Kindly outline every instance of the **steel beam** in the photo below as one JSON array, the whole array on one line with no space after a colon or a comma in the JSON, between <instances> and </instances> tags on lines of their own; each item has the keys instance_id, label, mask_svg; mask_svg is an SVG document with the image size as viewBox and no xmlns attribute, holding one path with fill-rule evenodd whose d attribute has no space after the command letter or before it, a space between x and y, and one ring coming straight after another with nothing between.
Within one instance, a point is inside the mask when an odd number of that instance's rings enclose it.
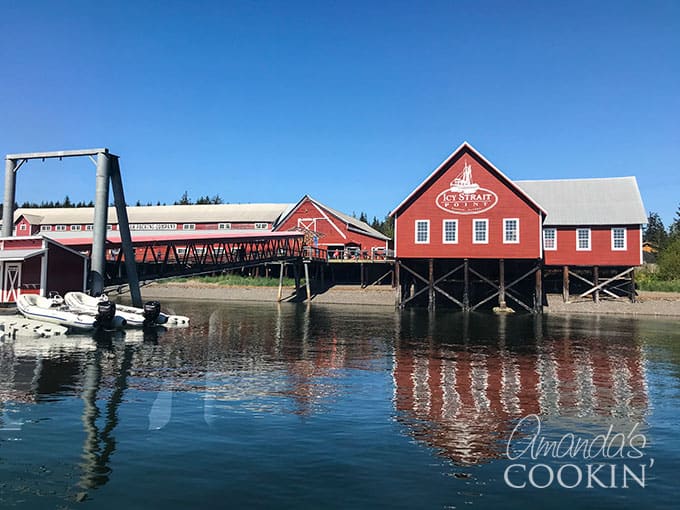
<instances>
[{"instance_id":1,"label":"steel beam","mask_svg":"<svg viewBox=\"0 0 680 510\"><path fill-rule=\"evenodd\" d=\"M120 170L119 161L117 157L110 156L111 163L110 176L117 216L120 237L125 259L126 272L133 306L142 308L142 299L140 290L134 251L130 232L124 192ZM155 253L152 247L151 251L155 259Z\"/></svg>"},{"instance_id":2,"label":"steel beam","mask_svg":"<svg viewBox=\"0 0 680 510\"><path fill-rule=\"evenodd\" d=\"M90 156L96 156L100 154L109 154L108 148L97 148L93 149L73 150L61 151L39 152L30 153L10 154L6 154L6 160L15 160L46 159L71 157Z\"/></svg>"},{"instance_id":3,"label":"steel beam","mask_svg":"<svg viewBox=\"0 0 680 510\"><path fill-rule=\"evenodd\" d=\"M6 159L5 178L4 203L3 210L2 237L12 237L14 221L13 218L15 200L16 178L15 170L17 165L16 161L8 159Z\"/></svg>"},{"instance_id":4,"label":"steel beam","mask_svg":"<svg viewBox=\"0 0 680 510\"><path fill-rule=\"evenodd\" d=\"M90 290L92 295L97 296L103 294L105 272L106 256L105 258L107 229L109 194L109 181L111 170L111 162L109 156L105 153L99 152L97 162L95 200L93 231L93 235L92 252L91 256L92 262L90 278Z\"/></svg>"}]
</instances>

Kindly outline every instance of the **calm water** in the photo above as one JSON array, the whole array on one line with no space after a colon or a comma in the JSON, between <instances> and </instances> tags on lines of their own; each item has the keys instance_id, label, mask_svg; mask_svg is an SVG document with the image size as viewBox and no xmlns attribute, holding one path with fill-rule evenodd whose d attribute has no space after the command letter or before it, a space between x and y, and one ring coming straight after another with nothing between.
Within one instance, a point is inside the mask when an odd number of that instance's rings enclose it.
<instances>
[{"instance_id":1,"label":"calm water","mask_svg":"<svg viewBox=\"0 0 680 510\"><path fill-rule=\"evenodd\" d=\"M382 308L259 304L174 303L170 306L193 319L192 327L153 334L129 333L106 338L72 337L59 340L0 340L0 508L485 508L525 508L548 505L553 508L677 508L677 480L680 467L680 322L588 317L578 318L441 314L431 317L424 311L393 312ZM560 448L534 460L529 449L533 437L562 442ZM592 458L567 453L568 441L590 441ZM603 468L594 474L604 489L586 475L600 464Z\"/></svg>"}]
</instances>

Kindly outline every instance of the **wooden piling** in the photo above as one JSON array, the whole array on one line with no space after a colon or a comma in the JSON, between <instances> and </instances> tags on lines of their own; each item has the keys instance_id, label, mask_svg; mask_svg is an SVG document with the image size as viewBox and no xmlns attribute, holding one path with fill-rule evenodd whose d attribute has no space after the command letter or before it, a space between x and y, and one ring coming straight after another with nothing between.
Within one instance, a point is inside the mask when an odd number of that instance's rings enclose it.
<instances>
[{"instance_id":1,"label":"wooden piling","mask_svg":"<svg viewBox=\"0 0 680 510\"><path fill-rule=\"evenodd\" d=\"M428 310L431 311L435 309L435 301L434 278L434 261L431 257L428 261Z\"/></svg>"},{"instance_id":2,"label":"wooden piling","mask_svg":"<svg viewBox=\"0 0 680 510\"><path fill-rule=\"evenodd\" d=\"M539 313L539 314L543 312L543 299L542 276L541 264L539 260L535 276L535 313Z\"/></svg>"},{"instance_id":3,"label":"wooden piling","mask_svg":"<svg viewBox=\"0 0 680 510\"><path fill-rule=\"evenodd\" d=\"M309 263L304 263L304 269L306 284L306 298L308 301L311 300L311 290L310 286L309 269Z\"/></svg>"},{"instance_id":4,"label":"wooden piling","mask_svg":"<svg viewBox=\"0 0 680 510\"><path fill-rule=\"evenodd\" d=\"M505 272L504 259L499 259L499 291L498 300L499 308L502 310L506 308L506 301L505 278Z\"/></svg>"},{"instance_id":5,"label":"wooden piling","mask_svg":"<svg viewBox=\"0 0 680 510\"><path fill-rule=\"evenodd\" d=\"M400 279L400 263L397 259L394 264L394 278L395 300L395 308L401 308L402 304L402 291Z\"/></svg>"},{"instance_id":6,"label":"wooden piling","mask_svg":"<svg viewBox=\"0 0 680 510\"><path fill-rule=\"evenodd\" d=\"M562 277L563 283L563 302L568 302L570 298L569 291L569 266L565 265L564 267L563 265L563 279Z\"/></svg>"},{"instance_id":7,"label":"wooden piling","mask_svg":"<svg viewBox=\"0 0 680 510\"><path fill-rule=\"evenodd\" d=\"M464 258L464 278L463 301L463 311L470 311L469 285L469 260Z\"/></svg>"},{"instance_id":8,"label":"wooden piling","mask_svg":"<svg viewBox=\"0 0 680 510\"><path fill-rule=\"evenodd\" d=\"M599 267L594 265L593 270L593 283L595 286L599 285ZM598 289L593 292L593 299L595 303L599 303L599 298L600 296L599 289Z\"/></svg>"},{"instance_id":9,"label":"wooden piling","mask_svg":"<svg viewBox=\"0 0 680 510\"><path fill-rule=\"evenodd\" d=\"M285 266L283 262L281 262L280 265L279 283L278 287L277 300L279 303L282 299L282 291L283 279L285 270Z\"/></svg>"}]
</instances>

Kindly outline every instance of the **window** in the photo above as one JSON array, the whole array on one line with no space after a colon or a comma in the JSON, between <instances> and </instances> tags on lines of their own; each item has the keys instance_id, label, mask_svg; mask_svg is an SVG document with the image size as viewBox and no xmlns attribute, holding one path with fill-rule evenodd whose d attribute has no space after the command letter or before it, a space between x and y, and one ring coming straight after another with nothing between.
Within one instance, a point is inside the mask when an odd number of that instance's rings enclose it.
<instances>
[{"instance_id":1,"label":"window","mask_svg":"<svg viewBox=\"0 0 680 510\"><path fill-rule=\"evenodd\" d=\"M591 251L591 229L587 228L583 228L581 229L577 229L576 248L577 251Z\"/></svg>"},{"instance_id":2,"label":"window","mask_svg":"<svg viewBox=\"0 0 680 510\"><path fill-rule=\"evenodd\" d=\"M71 225L70 228L71 231L81 231L81 225Z\"/></svg>"},{"instance_id":3,"label":"window","mask_svg":"<svg viewBox=\"0 0 680 510\"><path fill-rule=\"evenodd\" d=\"M55 228L56 231L66 231L66 225L56 225Z\"/></svg>"},{"instance_id":4,"label":"window","mask_svg":"<svg viewBox=\"0 0 680 510\"><path fill-rule=\"evenodd\" d=\"M430 223L429 220L415 220L415 244L429 244L429 227Z\"/></svg>"},{"instance_id":5,"label":"window","mask_svg":"<svg viewBox=\"0 0 680 510\"><path fill-rule=\"evenodd\" d=\"M194 230L195 228L195 224L183 224L182 229L185 230Z\"/></svg>"},{"instance_id":6,"label":"window","mask_svg":"<svg viewBox=\"0 0 680 510\"><path fill-rule=\"evenodd\" d=\"M111 224L107 224L107 230L113 230L113 225Z\"/></svg>"},{"instance_id":7,"label":"window","mask_svg":"<svg viewBox=\"0 0 680 510\"><path fill-rule=\"evenodd\" d=\"M266 223L255 223L254 226L255 229L262 230L267 229L268 224Z\"/></svg>"},{"instance_id":8,"label":"window","mask_svg":"<svg viewBox=\"0 0 680 510\"><path fill-rule=\"evenodd\" d=\"M43 231L51 231L52 229L51 225L41 225L40 230Z\"/></svg>"},{"instance_id":9,"label":"window","mask_svg":"<svg viewBox=\"0 0 680 510\"><path fill-rule=\"evenodd\" d=\"M458 242L458 220L443 220L443 244L454 244Z\"/></svg>"},{"instance_id":10,"label":"window","mask_svg":"<svg viewBox=\"0 0 680 510\"><path fill-rule=\"evenodd\" d=\"M27 229L27 225L25 223L21 223L19 226L19 230L22 231L26 231Z\"/></svg>"},{"instance_id":11,"label":"window","mask_svg":"<svg viewBox=\"0 0 680 510\"><path fill-rule=\"evenodd\" d=\"M177 248L177 251L176 249L178 255L184 255L186 252L186 248L180 247L181 248Z\"/></svg>"},{"instance_id":12,"label":"window","mask_svg":"<svg viewBox=\"0 0 680 510\"><path fill-rule=\"evenodd\" d=\"M89 224L85 226L85 230L88 231L92 231L93 229L93 225L91 224Z\"/></svg>"},{"instance_id":13,"label":"window","mask_svg":"<svg viewBox=\"0 0 680 510\"><path fill-rule=\"evenodd\" d=\"M231 229L231 223L219 223L218 225L218 229Z\"/></svg>"},{"instance_id":14,"label":"window","mask_svg":"<svg viewBox=\"0 0 680 510\"><path fill-rule=\"evenodd\" d=\"M512 219L504 219L504 223L503 242L507 244L519 244L519 219L514 218Z\"/></svg>"},{"instance_id":15,"label":"window","mask_svg":"<svg viewBox=\"0 0 680 510\"><path fill-rule=\"evenodd\" d=\"M611 228L612 250L617 251L626 251L626 228L622 227Z\"/></svg>"},{"instance_id":16,"label":"window","mask_svg":"<svg viewBox=\"0 0 680 510\"><path fill-rule=\"evenodd\" d=\"M543 237L544 249L547 251L553 251L557 250L557 232L555 228L547 228L543 230Z\"/></svg>"},{"instance_id":17,"label":"window","mask_svg":"<svg viewBox=\"0 0 680 510\"><path fill-rule=\"evenodd\" d=\"M488 219L474 219L473 222L473 244L488 244Z\"/></svg>"}]
</instances>

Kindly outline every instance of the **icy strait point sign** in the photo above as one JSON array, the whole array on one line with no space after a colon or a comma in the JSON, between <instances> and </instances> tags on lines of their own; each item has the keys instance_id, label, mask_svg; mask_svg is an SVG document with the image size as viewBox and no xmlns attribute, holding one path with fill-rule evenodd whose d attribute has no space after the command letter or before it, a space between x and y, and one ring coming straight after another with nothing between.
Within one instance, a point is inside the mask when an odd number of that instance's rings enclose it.
<instances>
[{"instance_id":1,"label":"icy strait point sign","mask_svg":"<svg viewBox=\"0 0 680 510\"><path fill-rule=\"evenodd\" d=\"M492 191L481 187L472 180L472 170L469 164L465 163L463 172L452 181L449 188L441 192L436 198L436 205L441 209L453 214L478 214L492 209L498 202L498 196Z\"/></svg>"}]
</instances>

